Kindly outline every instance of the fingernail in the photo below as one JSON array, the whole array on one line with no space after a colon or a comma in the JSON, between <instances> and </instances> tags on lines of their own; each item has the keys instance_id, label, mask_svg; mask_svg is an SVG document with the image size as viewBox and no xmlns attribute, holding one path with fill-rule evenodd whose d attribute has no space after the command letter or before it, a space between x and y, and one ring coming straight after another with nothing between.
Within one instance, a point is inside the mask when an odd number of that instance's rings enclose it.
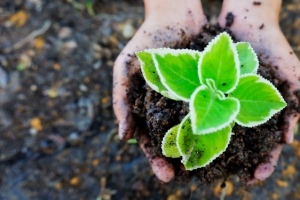
<instances>
[{"instance_id":1,"label":"fingernail","mask_svg":"<svg viewBox=\"0 0 300 200\"><path fill-rule=\"evenodd\" d=\"M291 127L289 127L288 132L287 130L287 134L286 132L284 139L285 137L285 143L290 144L293 142L294 136L293 128Z\"/></svg>"},{"instance_id":2,"label":"fingernail","mask_svg":"<svg viewBox=\"0 0 300 200\"><path fill-rule=\"evenodd\" d=\"M173 165L167 162L164 158L156 157L154 159L150 161L151 166L154 173L157 177L159 179L164 182L168 182L172 180L175 174Z\"/></svg>"},{"instance_id":3,"label":"fingernail","mask_svg":"<svg viewBox=\"0 0 300 200\"><path fill-rule=\"evenodd\" d=\"M121 122L119 124L118 132L120 140L124 140L126 141L131 138L127 138L132 136L131 135L131 134L128 133L129 129L128 131L128 127L125 123Z\"/></svg>"},{"instance_id":4,"label":"fingernail","mask_svg":"<svg viewBox=\"0 0 300 200\"><path fill-rule=\"evenodd\" d=\"M254 175L256 179L260 180L264 180L271 175L274 170L274 165L273 165L270 163L265 163L267 164L262 164L255 170L255 174Z\"/></svg>"},{"instance_id":5,"label":"fingernail","mask_svg":"<svg viewBox=\"0 0 300 200\"><path fill-rule=\"evenodd\" d=\"M260 164L256 169L254 175L255 178L259 180L263 180L270 176L273 172L275 168L277 162L281 151L283 146L284 145L278 145L271 151L270 155L271 157L269 162L267 163Z\"/></svg>"}]
</instances>

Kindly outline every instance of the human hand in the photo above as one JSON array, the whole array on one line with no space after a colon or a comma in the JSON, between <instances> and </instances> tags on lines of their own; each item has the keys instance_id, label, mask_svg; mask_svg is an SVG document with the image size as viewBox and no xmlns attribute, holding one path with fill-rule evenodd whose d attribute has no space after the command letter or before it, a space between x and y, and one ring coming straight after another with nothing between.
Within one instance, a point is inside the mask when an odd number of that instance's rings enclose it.
<instances>
[{"instance_id":1,"label":"human hand","mask_svg":"<svg viewBox=\"0 0 300 200\"><path fill-rule=\"evenodd\" d=\"M141 147L149 161L154 172L159 179L165 182L170 181L174 176L174 168L164 157L153 157L150 152L146 147L146 144L149 143L149 138L141 131L136 130L135 122L131 112L131 102L127 94L132 84L132 77L140 68L139 62L135 56L135 52L150 48L156 48L169 46L171 47L176 44L183 44L188 41L189 37L196 35L200 32L201 27L207 22L202 9L201 2L198 0L191 0L187 1L183 0L177 0L175 4L173 0L164 0L163 2L158 0L145 0L145 20L139 29L117 58L114 65L114 71L113 76L114 80L113 85L113 103L114 111L119 122L119 137L124 140L130 139L135 131L138 131L138 141Z\"/></svg>"},{"instance_id":2,"label":"human hand","mask_svg":"<svg viewBox=\"0 0 300 200\"><path fill-rule=\"evenodd\" d=\"M300 63L297 57L281 31L279 25L279 15L281 4L281 0L259 0L260 4L247 0L242 0L238 1L234 0L224 0L222 10L220 15L218 21L223 28L226 24L226 16L230 11L234 16L234 21L230 28L238 40L250 42L254 49L258 55L263 55L261 58L264 63L270 63L274 68L273 70L277 78L283 81L286 81L287 88L283 96L289 105L284 114L284 118L285 124L281 127L283 131L285 143L292 143L294 134L293 130L299 119L299 114L296 110L299 104L296 91L300 91ZM271 157L270 162L259 165L255 171L254 177L259 180L263 180L271 175L275 168L277 161L282 149L282 145L277 145L271 153Z\"/></svg>"}]
</instances>

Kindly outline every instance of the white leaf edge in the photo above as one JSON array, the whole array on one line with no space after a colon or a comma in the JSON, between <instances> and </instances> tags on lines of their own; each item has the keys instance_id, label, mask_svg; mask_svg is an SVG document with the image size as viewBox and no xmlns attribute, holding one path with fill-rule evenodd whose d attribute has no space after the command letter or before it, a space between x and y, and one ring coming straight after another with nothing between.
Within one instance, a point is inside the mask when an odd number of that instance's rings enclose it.
<instances>
[{"instance_id":1,"label":"white leaf edge","mask_svg":"<svg viewBox=\"0 0 300 200\"><path fill-rule=\"evenodd\" d=\"M173 129L177 127L178 125L178 129L179 131L179 124L174 126L168 130L163 138L162 143L161 141L162 152L164 156L174 158L179 158L180 156L176 157L168 155L167 154L165 151L164 145L165 145L167 141L166 139L169 133L170 134L173 130ZM178 150L179 151L179 149L177 145L177 137L179 132L177 131L176 140L175 138L176 146ZM181 155L181 153L179 152L180 154Z\"/></svg>"},{"instance_id":2,"label":"white leaf edge","mask_svg":"<svg viewBox=\"0 0 300 200\"><path fill-rule=\"evenodd\" d=\"M235 43L237 49L237 46L240 44L249 44L248 47L248 48L250 51L254 56L254 60L256 63L256 65L253 71L249 73L245 73L248 74L257 74L258 69L259 65L259 61L257 55L254 50L250 43L248 42L243 41Z\"/></svg>"},{"instance_id":3,"label":"white leaf edge","mask_svg":"<svg viewBox=\"0 0 300 200\"><path fill-rule=\"evenodd\" d=\"M157 71L162 83L172 95L181 100L181 101L188 102L191 100L179 95L168 86L165 79L161 73L161 72L158 66L158 63L155 57L155 54L157 54L163 57L164 56L167 54L172 54L170 55L176 56L180 54L188 53L189 54L193 57L196 58L197 53L201 59L201 52L195 50L185 49L176 49L164 48L160 48L158 49L154 49L157 51L150 53L152 54L152 58L154 62L155 67Z\"/></svg>"},{"instance_id":4,"label":"white leaf edge","mask_svg":"<svg viewBox=\"0 0 300 200\"><path fill-rule=\"evenodd\" d=\"M224 128L232 123L232 121L234 121L240 110L240 103L237 99L232 97L228 97L224 99L219 99L220 101L224 100L231 99L237 102L238 108L236 112L231 116L227 122L219 126L210 128L200 132L197 132L196 129L197 128L195 125L196 114L195 110L192 105L195 99L197 93L201 90L208 88L207 86L203 85L202 85L196 89L192 95L191 98L189 105L190 114L191 114L192 129L194 134L197 135L209 134L213 132L215 132Z\"/></svg>"},{"instance_id":5,"label":"white leaf edge","mask_svg":"<svg viewBox=\"0 0 300 200\"><path fill-rule=\"evenodd\" d=\"M227 36L229 38L230 42L230 46L232 51L233 51L234 55L234 59L236 64L237 74L236 78L237 80L234 86L229 90L224 92L225 93L229 93L233 91L235 91L234 90L238 84L240 75L240 63L237 50L236 51L236 47L230 35L226 32L222 32L210 41L208 45L207 45L202 53L202 55L199 60L198 65L198 74L200 81L201 84L204 84L202 79L201 72L201 67L203 60L204 57L206 53L210 51L213 45L217 43L219 38L223 35Z\"/></svg>"},{"instance_id":6,"label":"white leaf edge","mask_svg":"<svg viewBox=\"0 0 300 200\"><path fill-rule=\"evenodd\" d=\"M185 164L188 159L189 159L192 152L194 148L194 147L192 147L188 154L183 154L179 147L178 146L178 150L182 157L181 163L183 163L185 168L186 169L191 171L199 168L204 167L210 163L218 157L224 152L225 152L228 147L228 146L230 142L232 134L233 135L231 126L226 126L224 129L228 127L229 128L228 137L228 141L227 145L224 150L223 152L222 149L219 153L215 154L212 158L202 165L197 165L191 168L189 168L185 167ZM188 115L186 115L180 124L178 130L177 138L176 142L178 145L179 136L181 128L181 127L190 115L189 113ZM200 137L201 137L201 135L197 136ZM195 146L195 142L194 145Z\"/></svg>"},{"instance_id":7,"label":"white leaf edge","mask_svg":"<svg viewBox=\"0 0 300 200\"><path fill-rule=\"evenodd\" d=\"M137 58L140 63L142 73L143 77L148 85L149 85L150 88L164 96L170 99L178 101L179 99L173 95L173 94L166 90L159 90L159 88L146 77L146 74L144 68L145 68L145 64L139 57L138 55L137 57L137 53L144 52L150 53L150 55L152 51L155 51L155 49L145 49L147 50L137 52L135 53ZM151 56L152 58L152 55Z\"/></svg>"},{"instance_id":8,"label":"white leaf edge","mask_svg":"<svg viewBox=\"0 0 300 200\"><path fill-rule=\"evenodd\" d=\"M266 122L270 119L273 118L271 117L285 108L285 107L283 108L278 110L276 109L271 109L268 116L263 120L258 122L252 122L245 124L241 122L236 118L234 121L240 125L246 127L251 128L262 124ZM275 92L279 97L282 101L286 103L284 99L280 93L274 85L269 81L259 75L255 74L243 74L245 75L241 75L241 78L250 76L254 76L259 78L256 82L266 83L267 84L271 86L275 91Z\"/></svg>"}]
</instances>

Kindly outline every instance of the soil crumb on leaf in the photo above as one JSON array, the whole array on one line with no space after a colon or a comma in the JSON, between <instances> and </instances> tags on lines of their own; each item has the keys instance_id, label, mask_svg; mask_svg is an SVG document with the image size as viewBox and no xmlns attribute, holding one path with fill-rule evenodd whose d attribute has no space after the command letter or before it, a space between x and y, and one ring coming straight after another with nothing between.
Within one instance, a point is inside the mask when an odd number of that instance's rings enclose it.
<instances>
[{"instance_id":1,"label":"soil crumb on leaf","mask_svg":"<svg viewBox=\"0 0 300 200\"><path fill-rule=\"evenodd\" d=\"M270 159L269 154L276 144L281 143L283 135L278 124L280 113L275 115L266 123L257 127L251 128L242 127L236 124L233 129L234 134L226 151L211 163L205 167L190 171L185 171L180 162L181 159L169 159L174 164L176 172L176 180L183 182L189 181L192 176L197 177L201 184L206 184L211 183L219 179L225 180L231 175L237 175L242 182L246 182L254 178L254 169L261 163L267 162ZM189 111L187 103L179 101L174 101L162 96L146 85L140 72L138 76L139 84L135 84L131 91L134 100L133 111L138 121L139 126L147 130L144 132L150 136L151 142L148 144L154 156L162 156L161 146L161 142L168 129L180 123L183 118ZM235 42L235 39L230 30L226 28L222 28L218 25L205 25L201 33L190 41L189 45L181 48L187 48L195 50L202 51L213 38L220 33L225 31L229 33ZM283 82L277 79L271 70L272 66L260 62L258 74L267 79L280 89Z\"/></svg>"}]
</instances>

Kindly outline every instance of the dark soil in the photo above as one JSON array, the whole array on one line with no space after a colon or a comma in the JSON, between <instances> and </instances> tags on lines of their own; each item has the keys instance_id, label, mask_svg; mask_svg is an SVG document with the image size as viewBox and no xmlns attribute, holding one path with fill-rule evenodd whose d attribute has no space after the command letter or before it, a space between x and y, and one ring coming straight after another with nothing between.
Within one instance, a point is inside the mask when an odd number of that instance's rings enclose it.
<instances>
[{"instance_id":1,"label":"dark soil","mask_svg":"<svg viewBox=\"0 0 300 200\"><path fill-rule=\"evenodd\" d=\"M226 180L228 176L235 174L244 182L253 179L254 170L258 164L268 161L270 152L276 144L281 142L282 138L282 132L278 127L279 114L276 114L266 123L257 127L251 128L242 127L236 124L233 129L234 134L226 151L206 167L188 172L183 172L178 166L176 178L181 181L186 181L189 176L196 176L202 184L210 183L218 179ZM138 123L143 127L146 122L147 131L151 139L152 150L155 155L162 155L161 148L161 142L165 132L173 126L180 123L181 119L189 112L187 103L178 101L174 101L162 96L158 93L154 91L141 80L139 85L135 84L138 88L135 89L135 96L136 98L133 112L138 116L139 120L145 123ZM221 28L219 25L206 25L201 33L196 38L192 40L187 48L202 51L213 38L221 32L226 31L231 34L230 30ZM279 89L282 83L273 76L270 66L260 62L258 74L269 80ZM175 165L180 165L179 159L172 159Z\"/></svg>"},{"instance_id":2,"label":"dark soil","mask_svg":"<svg viewBox=\"0 0 300 200\"><path fill-rule=\"evenodd\" d=\"M234 20L234 16L230 11L228 14L227 12L226 19L226 25L225 23L226 27L229 27L233 24Z\"/></svg>"},{"instance_id":3,"label":"dark soil","mask_svg":"<svg viewBox=\"0 0 300 200\"><path fill-rule=\"evenodd\" d=\"M254 1L253 4L253 5L260 6L261 4L262 3L258 1Z\"/></svg>"}]
</instances>

